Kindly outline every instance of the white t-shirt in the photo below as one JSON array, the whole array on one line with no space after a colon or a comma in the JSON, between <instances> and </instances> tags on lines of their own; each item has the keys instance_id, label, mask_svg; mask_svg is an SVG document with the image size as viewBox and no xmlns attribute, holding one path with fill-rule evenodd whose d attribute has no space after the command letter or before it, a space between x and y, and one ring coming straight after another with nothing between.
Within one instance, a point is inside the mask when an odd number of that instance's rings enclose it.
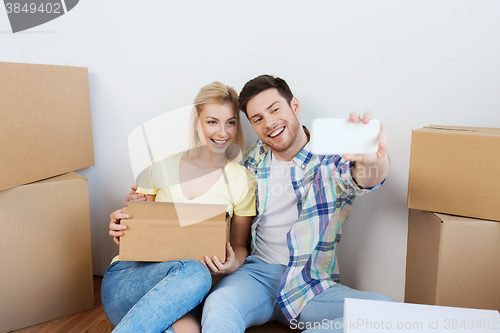
<instances>
[{"instance_id":1,"label":"white t-shirt","mask_svg":"<svg viewBox=\"0 0 500 333\"><path fill-rule=\"evenodd\" d=\"M287 243L287 234L298 218L297 199L291 180L290 169L294 161L284 162L277 160L273 154L272 157L270 175L268 182L267 199L265 209L261 220L256 228L255 248L253 255L267 263L276 264L287 265L289 261L289 251Z\"/></svg>"}]
</instances>

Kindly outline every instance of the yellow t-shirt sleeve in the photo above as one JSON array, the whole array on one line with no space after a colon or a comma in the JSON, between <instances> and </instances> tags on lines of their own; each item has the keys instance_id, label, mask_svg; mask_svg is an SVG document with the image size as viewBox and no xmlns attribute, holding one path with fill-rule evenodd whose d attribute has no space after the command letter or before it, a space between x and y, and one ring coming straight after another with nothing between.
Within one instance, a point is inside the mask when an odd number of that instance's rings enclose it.
<instances>
[{"instance_id":1,"label":"yellow t-shirt sleeve","mask_svg":"<svg viewBox=\"0 0 500 333\"><path fill-rule=\"evenodd\" d=\"M139 179L138 186L136 193L143 194L152 195L156 195L158 192L157 186L156 186L154 178L154 170L153 165L150 166L144 170L138 178Z\"/></svg>"},{"instance_id":2,"label":"yellow t-shirt sleeve","mask_svg":"<svg viewBox=\"0 0 500 333\"><path fill-rule=\"evenodd\" d=\"M256 216L256 206L255 191L254 178L252 173L248 169L244 168L244 173L240 176L240 180L238 188L238 195L235 199L236 202L234 206L234 214L240 216Z\"/></svg>"}]
</instances>

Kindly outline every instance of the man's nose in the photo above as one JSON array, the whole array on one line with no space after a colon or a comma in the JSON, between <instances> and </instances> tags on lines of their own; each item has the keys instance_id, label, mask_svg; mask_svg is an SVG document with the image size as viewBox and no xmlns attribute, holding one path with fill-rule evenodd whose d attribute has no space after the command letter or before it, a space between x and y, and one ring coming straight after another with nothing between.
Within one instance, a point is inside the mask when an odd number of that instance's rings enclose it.
<instances>
[{"instance_id":1,"label":"man's nose","mask_svg":"<svg viewBox=\"0 0 500 333\"><path fill-rule=\"evenodd\" d=\"M266 129L269 130L273 129L276 125L276 121L273 116L268 116L264 118L264 121L266 125Z\"/></svg>"}]
</instances>

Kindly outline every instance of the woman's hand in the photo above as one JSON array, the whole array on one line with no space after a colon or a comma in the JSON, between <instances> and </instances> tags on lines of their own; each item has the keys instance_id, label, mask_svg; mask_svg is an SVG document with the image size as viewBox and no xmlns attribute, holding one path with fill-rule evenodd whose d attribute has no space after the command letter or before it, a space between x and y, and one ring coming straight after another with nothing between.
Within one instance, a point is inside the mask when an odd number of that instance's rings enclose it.
<instances>
[{"instance_id":1,"label":"woman's hand","mask_svg":"<svg viewBox=\"0 0 500 333\"><path fill-rule=\"evenodd\" d=\"M212 260L209 256L205 256L204 260L200 260L210 271L212 275L221 275L233 273L242 265L237 262L235 254L229 242L228 241L226 245L227 255L227 261L223 264L218 257L214 256Z\"/></svg>"},{"instance_id":2,"label":"woman's hand","mask_svg":"<svg viewBox=\"0 0 500 333\"><path fill-rule=\"evenodd\" d=\"M131 187L131 191L126 195L125 199L126 203L126 206L128 206L129 201L146 201L146 196L143 194L136 193L136 191L138 187L138 185L134 185Z\"/></svg>"},{"instance_id":3,"label":"woman's hand","mask_svg":"<svg viewBox=\"0 0 500 333\"><path fill-rule=\"evenodd\" d=\"M234 273L239 267L243 265L248 254L247 246L250 235L251 224L255 216L242 216L234 215L231 222L231 244L228 242L226 245L226 261L223 265L218 257L211 258L207 256L201 262L210 270L212 275L220 275ZM234 251L231 245L232 243L234 247Z\"/></svg>"},{"instance_id":4,"label":"woman's hand","mask_svg":"<svg viewBox=\"0 0 500 333\"><path fill-rule=\"evenodd\" d=\"M126 225L121 224L121 219L126 219L130 217L129 215L124 213L125 208L113 212L110 216L109 231L109 235L112 236L115 243L119 245L120 243L120 238L123 234L123 230L127 229Z\"/></svg>"}]
</instances>

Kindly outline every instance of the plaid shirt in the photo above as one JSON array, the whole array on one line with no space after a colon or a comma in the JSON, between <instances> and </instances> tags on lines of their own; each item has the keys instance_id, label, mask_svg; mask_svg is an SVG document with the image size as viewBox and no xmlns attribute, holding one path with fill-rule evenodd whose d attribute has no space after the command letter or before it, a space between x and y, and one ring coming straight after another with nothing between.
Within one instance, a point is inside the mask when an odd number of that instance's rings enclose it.
<instances>
[{"instance_id":1,"label":"plaid shirt","mask_svg":"<svg viewBox=\"0 0 500 333\"><path fill-rule=\"evenodd\" d=\"M281 280L278 301L283 313L289 320L297 317L308 301L325 289L340 282L336 254L336 248L341 236L342 226L349 214L352 203L356 195L370 191L380 186L383 182L373 188L366 190L358 187L351 176L351 162L344 160L338 155L311 155L308 143L293 159L294 164L291 168L291 181L298 200L297 206L299 217L287 234L287 241L290 254L289 262ZM252 236L251 251L255 250L256 227L261 220L266 208L268 181L270 175L271 157L269 146L258 140L245 154L244 165L255 174L256 185L257 215L252 224L251 232Z\"/></svg>"}]
</instances>

